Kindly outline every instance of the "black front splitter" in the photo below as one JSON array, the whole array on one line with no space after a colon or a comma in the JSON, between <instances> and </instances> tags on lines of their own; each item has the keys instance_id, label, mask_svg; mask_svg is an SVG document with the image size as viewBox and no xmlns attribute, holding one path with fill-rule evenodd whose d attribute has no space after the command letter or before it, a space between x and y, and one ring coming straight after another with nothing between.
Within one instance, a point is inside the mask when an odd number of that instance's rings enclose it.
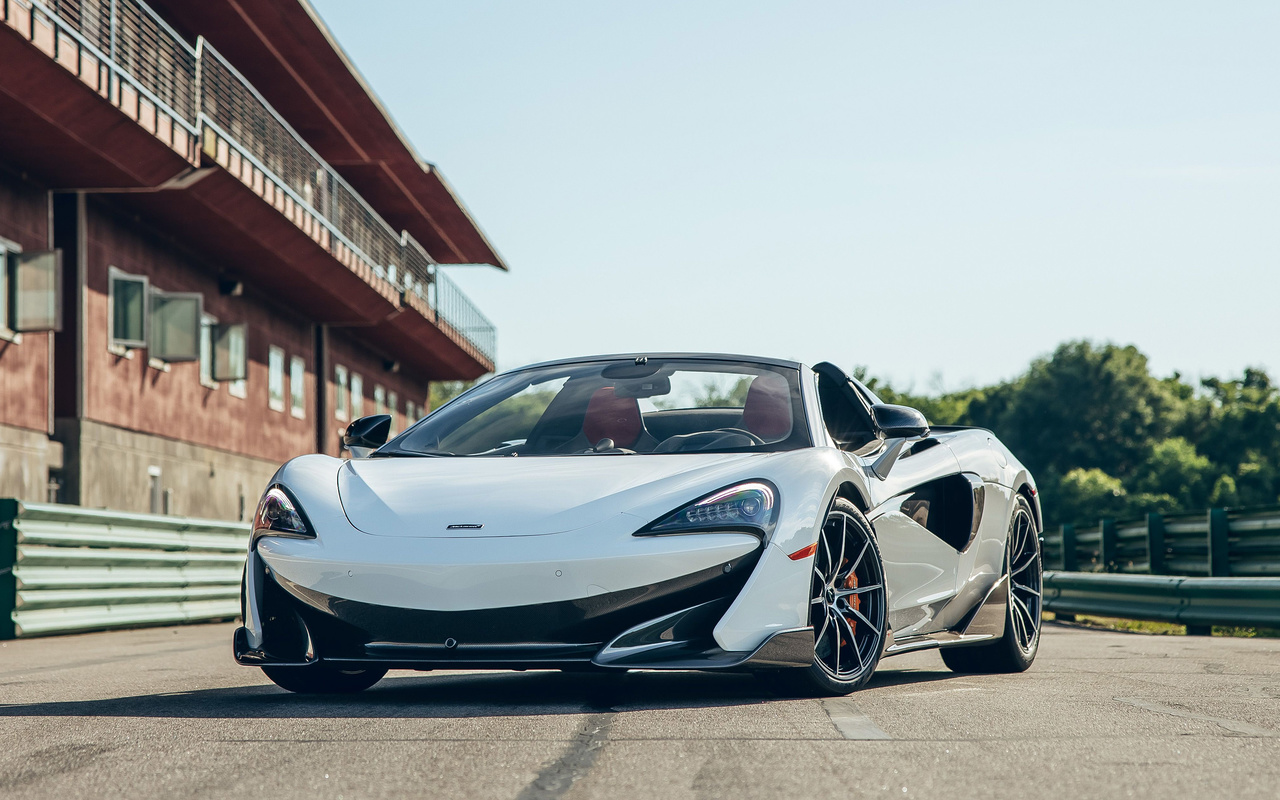
<instances>
[{"instance_id":1,"label":"black front splitter","mask_svg":"<svg viewBox=\"0 0 1280 800\"><path fill-rule=\"evenodd\" d=\"M248 649L246 630L240 627L233 636L235 660L245 666L305 666L319 662L343 667L418 670L527 670L546 669L615 671L631 669L672 670L726 670L795 667L806 667L812 662L813 628L801 628L775 633L753 651L725 651L715 647L695 646L693 642L672 642L667 646L600 659L605 643L574 644L457 645L451 646L377 642L366 645L361 656L327 657L310 662L275 658L264 651Z\"/></svg>"}]
</instances>

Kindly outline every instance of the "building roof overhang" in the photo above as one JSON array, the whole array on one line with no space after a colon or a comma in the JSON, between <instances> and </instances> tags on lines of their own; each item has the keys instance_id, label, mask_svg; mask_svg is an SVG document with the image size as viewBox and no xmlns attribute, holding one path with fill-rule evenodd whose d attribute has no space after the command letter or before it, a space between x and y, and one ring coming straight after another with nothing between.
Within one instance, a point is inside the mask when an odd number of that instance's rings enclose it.
<instances>
[{"instance_id":1,"label":"building roof overhang","mask_svg":"<svg viewBox=\"0 0 1280 800\"><path fill-rule=\"evenodd\" d=\"M150 4L176 28L192 39L201 34L230 61L292 127L361 194L394 228L408 230L439 263L488 264L506 270L507 265L440 171L418 153L308 0L205 0L197 4L184 0L150 0Z\"/></svg>"}]
</instances>

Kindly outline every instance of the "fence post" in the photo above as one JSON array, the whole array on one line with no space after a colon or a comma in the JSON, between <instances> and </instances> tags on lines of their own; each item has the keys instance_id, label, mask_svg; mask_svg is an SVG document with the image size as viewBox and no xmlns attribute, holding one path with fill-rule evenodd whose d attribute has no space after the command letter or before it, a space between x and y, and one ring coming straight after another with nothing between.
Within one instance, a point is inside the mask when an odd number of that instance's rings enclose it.
<instances>
[{"instance_id":1,"label":"fence post","mask_svg":"<svg viewBox=\"0 0 1280 800\"><path fill-rule=\"evenodd\" d=\"M1162 515L1157 512L1151 512L1147 514L1146 525L1146 533L1149 573L1154 575L1165 574L1165 554L1166 550L1164 525Z\"/></svg>"},{"instance_id":2,"label":"fence post","mask_svg":"<svg viewBox=\"0 0 1280 800\"><path fill-rule=\"evenodd\" d=\"M1070 572L1078 571L1078 558L1076 544L1075 528L1073 524L1062 524L1061 529L1062 553L1062 570Z\"/></svg>"},{"instance_id":3,"label":"fence post","mask_svg":"<svg viewBox=\"0 0 1280 800\"><path fill-rule=\"evenodd\" d=\"M17 531L14 522L21 511L21 504L14 498L2 498L0 502L0 640L7 640L15 638L15 628L12 616L16 601L16 579L13 568L16 562L16 551Z\"/></svg>"},{"instance_id":4,"label":"fence post","mask_svg":"<svg viewBox=\"0 0 1280 800\"><path fill-rule=\"evenodd\" d=\"M1100 524L1100 544L1099 559L1103 572L1117 572L1116 558L1117 544L1117 531L1115 519L1101 519Z\"/></svg>"},{"instance_id":5,"label":"fence post","mask_svg":"<svg viewBox=\"0 0 1280 800\"><path fill-rule=\"evenodd\" d=\"M1230 575L1228 536L1229 530L1227 508L1217 508L1208 510L1208 574L1212 577L1226 577Z\"/></svg>"}]
</instances>

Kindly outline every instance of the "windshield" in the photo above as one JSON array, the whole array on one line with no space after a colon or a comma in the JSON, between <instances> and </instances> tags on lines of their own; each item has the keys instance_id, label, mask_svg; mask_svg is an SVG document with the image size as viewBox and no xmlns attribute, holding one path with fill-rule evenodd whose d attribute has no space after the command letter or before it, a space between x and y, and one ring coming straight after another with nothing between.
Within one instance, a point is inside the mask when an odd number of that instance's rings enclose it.
<instances>
[{"instance_id":1,"label":"windshield","mask_svg":"<svg viewBox=\"0 0 1280 800\"><path fill-rule=\"evenodd\" d=\"M739 361L673 359L626 360L566 364L528 369L502 375L472 389L390 441L376 455L522 456L776 451L810 446L796 369Z\"/></svg>"}]
</instances>

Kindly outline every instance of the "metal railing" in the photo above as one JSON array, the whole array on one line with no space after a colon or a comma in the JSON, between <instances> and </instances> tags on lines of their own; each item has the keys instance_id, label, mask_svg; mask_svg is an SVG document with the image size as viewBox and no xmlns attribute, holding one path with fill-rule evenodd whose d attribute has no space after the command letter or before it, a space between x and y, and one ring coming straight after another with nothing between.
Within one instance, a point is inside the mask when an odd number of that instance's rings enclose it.
<instances>
[{"instance_id":1,"label":"metal railing","mask_svg":"<svg viewBox=\"0 0 1280 800\"><path fill-rule=\"evenodd\" d=\"M148 96L172 110L188 123L194 125L196 112L196 62L194 49L148 7L137 0L31 0L32 4L70 28L145 91Z\"/></svg>"},{"instance_id":2,"label":"metal railing","mask_svg":"<svg viewBox=\"0 0 1280 800\"><path fill-rule=\"evenodd\" d=\"M496 352L496 328L470 301L464 293L442 272L437 271L435 275L436 279L432 286L432 307L437 311L437 321L447 324L459 333L492 361L492 354Z\"/></svg>"},{"instance_id":3,"label":"metal railing","mask_svg":"<svg viewBox=\"0 0 1280 800\"><path fill-rule=\"evenodd\" d=\"M368 280L381 282L388 297L412 295L419 301L408 303L428 315L467 353L492 366L496 351L495 328L465 294L439 272L435 260L406 232L396 232L270 105L244 77L202 37L191 46L141 0L0 0L6 24L18 30L100 93L196 164L198 146L212 132L258 173L239 175L249 183L270 181L288 199L276 207L311 234L313 218L324 234L312 236L340 261L354 268L353 258L368 268ZM281 196L264 188L260 194L274 198Z\"/></svg>"},{"instance_id":4,"label":"metal railing","mask_svg":"<svg viewBox=\"0 0 1280 800\"><path fill-rule=\"evenodd\" d=\"M326 246L342 261L344 248L369 265L376 279L387 282L398 293L411 293L426 301L434 317L468 353L492 364L497 337L493 326L466 296L439 273L435 260L406 232L396 232L324 159L319 156L232 65L203 39L197 45L200 69L200 120L284 190L293 202L316 217L330 233ZM433 287L439 280L447 285Z\"/></svg>"},{"instance_id":5,"label":"metal railing","mask_svg":"<svg viewBox=\"0 0 1280 800\"><path fill-rule=\"evenodd\" d=\"M1195 514L1164 515L1153 512L1140 519L1104 519L1093 525L1065 524L1043 536L1045 568L1060 570L1045 572L1044 609L1059 614L1087 614L1185 624L1192 633L1209 634L1212 625L1280 627L1280 506L1244 508L1218 508Z\"/></svg>"},{"instance_id":6,"label":"metal railing","mask_svg":"<svg viewBox=\"0 0 1280 800\"><path fill-rule=\"evenodd\" d=\"M107 511L53 504L23 504L11 499L0 499L0 639L124 627L137 627L234 618L240 614L240 585L249 533L247 524Z\"/></svg>"},{"instance_id":7,"label":"metal railing","mask_svg":"<svg viewBox=\"0 0 1280 800\"><path fill-rule=\"evenodd\" d=\"M194 49L139 0L0 0L4 24L18 32L90 87L192 163L197 163L196 57Z\"/></svg>"},{"instance_id":8,"label":"metal railing","mask_svg":"<svg viewBox=\"0 0 1280 800\"><path fill-rule=\"evenodd\" d=\"M1280 506L1245 508L1217 508L1194 514L1162 515L1155 512L1136 520L1103 519L1091 526L1067 524L1044 535L1045 564L1066 571L1132 573L1222 577L1233 576L1280 576Z\"/></svg>"},{"instance_id":9,"label":"metal railing","mask_svg":"<svg viewBox=\"0 0 1280 800\"><path fill-rule=\"evenodd\" d=\"M1159 621L1187 625L1189 632L1208 633L1211 625L1280 627L1280 578L1215 578L1059 572L1045 572L1043 587L1044 609L1057 614L1090 614L1099 616Z\"/></svg>"}]
</instances>

